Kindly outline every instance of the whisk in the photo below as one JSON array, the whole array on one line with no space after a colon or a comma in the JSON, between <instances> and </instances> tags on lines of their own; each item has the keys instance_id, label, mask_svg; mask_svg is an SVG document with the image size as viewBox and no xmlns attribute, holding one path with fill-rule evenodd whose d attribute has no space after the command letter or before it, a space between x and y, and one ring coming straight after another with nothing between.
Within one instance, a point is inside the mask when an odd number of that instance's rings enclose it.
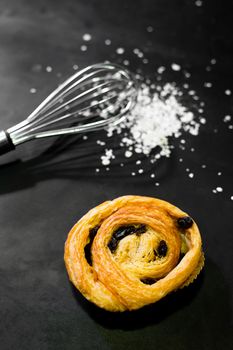
<instances>
[{"instance_id":1,"label":"whisk","mask_svg":"<svg viewBox=\"0 0 233 350\"><path fill-rule=\"evenodd\" d=\"M101 129L111 124L115 125L121 122L125 115L134 106L137 96L137 83L132 73L118 65L109 63L99 63L87 67L77 72L64 82L56 89L23 121L5 131L0 131L0 155L9 152L22 143L35 139L69 134L84 133Z\"/></svg>"}]
</instances>

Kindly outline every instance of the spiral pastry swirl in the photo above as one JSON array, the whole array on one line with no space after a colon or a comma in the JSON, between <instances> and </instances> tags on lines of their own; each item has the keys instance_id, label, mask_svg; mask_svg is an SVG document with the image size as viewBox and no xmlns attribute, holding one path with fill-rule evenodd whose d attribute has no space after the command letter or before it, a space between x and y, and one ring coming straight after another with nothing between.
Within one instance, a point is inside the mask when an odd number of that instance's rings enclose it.
<instances>
[{"instance_id":1,"label":"spiral pastry swirl","mask_svg":"<svg viewBox=\"0 0 233 350\"><path fill-rule=\"evenodd\" d=\"M202 243L200 233L196 224L187 214L168 202L155 198L136 196L123 196L111 201L104 202L91 210L79 220L69 233L65 246L65 262L69 277L73 284L87 299L100 307L110 311L118 311L133 310L158 301L169 293L190 284L198 275L204 264L204 255L202 251Z\"/></svg>"}]
</instances>

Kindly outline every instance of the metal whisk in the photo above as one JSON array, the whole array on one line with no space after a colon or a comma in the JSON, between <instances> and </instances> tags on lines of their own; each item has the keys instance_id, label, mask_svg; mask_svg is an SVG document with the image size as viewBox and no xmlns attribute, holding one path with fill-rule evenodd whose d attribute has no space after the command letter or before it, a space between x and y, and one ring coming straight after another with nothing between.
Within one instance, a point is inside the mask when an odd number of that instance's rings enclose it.
<instances>
[{"instance_id":1,"label":"metal whisk","mask_svg":"<svg viewBox=\"0 0 233 350\"><path fill-rule=\"evenodd\" d=\"M85 69L79 71L68 79L54 91L23 121L5 131L0 131L0 154L6 153L14 149L20 144L34 139L67 134L84 133L100 129L112 124L116 125L120 123L125 114L134 106L137 95L137 84L133 75L127 70L118 65L109 63L101 63L86 67Z\"/></svg>"}]
</instances>

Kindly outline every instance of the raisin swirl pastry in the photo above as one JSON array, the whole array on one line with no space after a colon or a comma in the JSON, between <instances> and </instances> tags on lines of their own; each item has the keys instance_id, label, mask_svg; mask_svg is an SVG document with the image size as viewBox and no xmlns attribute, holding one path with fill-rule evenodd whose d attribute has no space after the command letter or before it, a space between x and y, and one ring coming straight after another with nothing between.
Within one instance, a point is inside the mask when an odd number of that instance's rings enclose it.
<instances>
[{"instance_id":1,"label":"raisin swirl pastry","mask_svg":"<svg viewBox=\"0 0 233 350\"><path fill-rule=\"evenodd\" d=\"M204 255L202 251L202 243L200 233L196 224L187 214L168 202L155 198L136 196L131 195L120 197L114 200L105 202L91 210L79 220L69 233L65 246L65 262L69 277L72 282L76 287L87 299L100 307L110 311L121 311L138 309L148 304L156 302L171 292L188 285L197 277L204 264Z\"/></svg>"}]
</instances>

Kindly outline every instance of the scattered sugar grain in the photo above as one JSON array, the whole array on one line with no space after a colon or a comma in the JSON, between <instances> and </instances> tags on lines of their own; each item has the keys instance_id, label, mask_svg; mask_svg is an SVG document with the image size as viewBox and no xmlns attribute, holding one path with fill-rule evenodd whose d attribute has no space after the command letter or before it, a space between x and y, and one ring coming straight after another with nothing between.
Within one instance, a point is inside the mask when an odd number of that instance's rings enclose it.
<instances>
[{"instance_id":1,"label":"scattered sugar grain","mask_svg":"<svg viewBox=\"0 0 233 350\"><path fill-rule=\"evenodd\" d=\"M156 182L155 185L156 186L158 187L160 185L159 182Z\"/></svg>"},{"instance_id":2,"label":"scattered sugar grain","mask_svg":"<svg viewBox=\"0 0 233 350\"><path fill-rule=\"evenodd\" d=\"M201 0L196 0L195 3L195 4L197 7L201 7L203 3L202 2Z\"/></svg>"},{"instance_id":3,"label":"scattered sugar grain","mask_svg":"<svg viewBox=\"0 0 233 350\"><path fill-rule=\"evenodd\" d=\"M145 171L141 168L141 169L138 170L138 173L141 174Z\"/></svg>"},{"instance_id":4,"label":"scattered sugar grain","mask_svg":"<svg viewBox=\"0 0 233 350\"><path fill-rule=\"evenodd\" d=\"M206 118L202 118L204 117L200 118L200 123L202 124L206 124Z\"/></svg>"},{"instance_id":5,"label":"scattered sugar grain","mask_svg":"<svg viewBox=\"0 0 233 350\"><path fill-rule=\"evenodd\" d=\"M172 70L175 71L180 71L181 70L181 66L180 65L176 63L172 63L171 66Z\"/></svg>"},{"instance_id":6,"label":"scattered sugar grain","mask_svg":"<svg viewBox=\"0 0 233 350\"><path fill-rule=\"evenodd\" d=\"M125 50L124 48L120 47L116 49L116 53L120 55L124 54Z\"/></svg>"},{"instance_id":7,"label":"scattered sugar grain","mask_svg":"<svg viewBox=\"0 0 233 350\"><path fill-rule=\"evenodd\" d=\"M190 78L191 77L191 73L187 72L184 73L184 74L186 78Z\"/></svg>"},{"instance_id":8,"label":"scattered sugar grain","mask_svg":"<svg viewBox=\"0 0 233 350\"><path fill-rule=\"evenodd\" d=\"M47 66L46 69L46 71L50 73L51 71L52 73L52 67L51 66Z\"/></svg>"},{"instance_id":9,"label":"scattered sugar grain","mask_svg":"<svg viewBox=\"0 0 233 350\"><path fill-rule=\"evenodd\" d=\"M78 68L79 68L77 64L74 64L73 67L74 70L78 70Z\"/></svg>"},{"instance_id":10,"label":"scattered sugar grain","mask_svg":"<svg viewBox=\"0 0 233 350\"><path fill-rule=\"evenodd\" d=\"M223 192L223 188L221 187L216 187L216 191L219 192Z\"/></svg>"},{"instance_id":11,"label":"scattered sugar grain","mask_svg":"<svg viewBox=\"0 0 233 350\"><path fill-rule=\"evenodd\" d=\"M155 174L153 172L150 176L151 178L155 178Z\"/></svg>"},{"instance_id":12,"label":"scattered sugar grain","mask_svg":"<svg viewBox=\"0 0 233 350\"><path fill-rule=\"evenodd\" d=\"M223 120L225 123L231 121L231 116L230 115L226 115L223 119Z\"/></svg>"},{"instance_id":13,"label":"scattered sugar grain","mask_svg":"<svg viewBox=\"0 0 233 350\"><path fill-rule=\"evenodd\" d=\"M230 89L226 89L225 92L226 95L229 96L231 95L231 90Z\"/></svg>"},{"instance_id":14,"label":"scattered sugar grain","mask_svg":"<svg viewBox=\"0 0 233 350\"><path fill-rule=\"evenodd\" d=\"M87 51L87 46L85 45L81 45L80 50L84 52Z\"/></svg>"},{"instance_id":15,"label":"scattered sugar grain","mask_svg":"<svg viewBox=\"0 0 233 350\"><path fill-rule=\"evenodd\" d=\"M37 91L37 89L35 88L31 88L30 91L30 93L35 94Z\"/></svg>"},{"instance_id":16,"label":"scattered sugar grain","mask_svg":"<svg viewBox=\"0 0 233 350\"><path fill-rule=\"evenodd\" d=\"M233 194L230 198L233 202Z\"/></svg>"},{"instance_id":17,"label":"scattered sugar grain","mask_svg":"<svg viewBox=\"0 0 233 350\"><path fill-rule=\"evenodd\" d=\"M190 90L188 93L190 96L194 96L196 92L194 90Z\"/></svg>"},{"instance_id":18,"label":"scattered sugar grain","mask_svg":"<svg viewBox=\"0 0 233 350\"><path fill-rule=\"evenodd\" d=\"M89 33L85 33L82 38L83 38L84 41L89 41L93 38L92 37Z\"/></svg>"},{"instance_id":19,"label":"scattered sugar grain","mask_svg":"<svg viewBox=\"0 0 233 350\"><path fill-rule=\"evenodd\" d=\"M214 58L213 57L210 61L211 64L214 65L216 64L217 60Z\"/></svg>"},{"instance_id":20,"label":"scattered sugar grain","mask_svg":"<svg viewBox=\"0 0 233 350\"><path fill-rule=\"evenodd\" d=\"M99 140L97 140L96 143L101 146L103 146L107 143L106 142Z\"/></svg>"},{"instance_id":21,"label":"scattered sugar grain","mask_svg":"<svg viewBox=\"0 0 233 350\"><path fill-rule=\"evenodd\" d=\"M220 176L223 174L220 172L218 172L217 175Z\"/></svg>"},{"instance_id":22,"label":"scattered sugar grain","mask_svg":"<svg viewBox=\"0 0 233 350\"><path fill-rule=\"evenodd\" d=\"M210 82L205 82L204 85L204 87L211 88L212 87L212 83Z\"/></svg>"},{"instance_id":23,"label":"scattered sugar grain","mask_svg":"<svg viewBox=\"0 0 233 350\"><path fill-rule=\"evenodd\" d=\"M107 45L107 46L111 45L111 40L110 39L106 39L105 41L105 45Z\"/></svg>"},{"instance_id":24,"label":"scattered sugar grain","mask_svg":"<svg viewBox=\"0 0 233 350\"><path fill-rule=\"evenodd\" d=\"M129 66L129 62L130 64L129 60L124 60L123 63L125 66Z\"/></svg>"},{"instance_id":25,"label":"scattered sugar grain","mask_svg":"<svg viewBox=\"0 0 233 350\"><path fill-rule=\"evenodd\" d=\"M191 179L192 177L193 179L194 175L193 173L189 173L188 175Z\"/></svg>"},{"instance_id":26,"label":"scattered sugar grain","mask_svg":"<svg viewBox=\"0 0 233 350\"><path fill-rule=\"evenodd\" d=\"M146 58L143 58L142 62L145 64L146 64L150 61Z\"/></svg>"},{"instance_id":27,"label":"scattered sugar grain","mask_svg":"<svg viewBox=\"0 0 233 350\"><path fill-rule=\"evenodd\" d=\"M102 164L105 165L105 166L110 164L110 159L104 157L100 157L102 158Z\"/></svg>"},{"instance_id":28,"label":"scattered sugar grain","mask_svg":"<svg viewBox=\"0 0 233 350\"><path fill-rule=\"evenodd\" d=\"M103 165L105 166L110 164L112 159L116 158L115 157L114 153L113 155L113 150L111 149L105 149L105 154L101 156L101 160L102 164Z\"/></svg>"},{"instance_id":29,"label":"scattered sugar grain","mask_svg":"<svg viewBox=\"0 0 233 350\"><path fill-rule=\"evenodd\" d=\"M129 158L134 154L130 151L128 149L125 153L125 157L128 158Z\"/></svg>"},{"instance_id":30,"label":"scattered sugar grain","mask_svg":"<svg viewBox=\"0 0 233 350\"><path fill-rule=\"evenodd\" d=\"M150 33L154 31L154 28L151 26L149 26L146 28L148 33L149 31Z\"/></svg>"},{"instance_id":31,"label":"scattered sugar grain","mask_svg":"<svg viewBox=\"0 0 233 350\"><path fill-rule=\"evenodd\" d=\"M162 74L166 69L164 66L160 66L157 70L158 74Z\"/></svg>"}]
</instances>

